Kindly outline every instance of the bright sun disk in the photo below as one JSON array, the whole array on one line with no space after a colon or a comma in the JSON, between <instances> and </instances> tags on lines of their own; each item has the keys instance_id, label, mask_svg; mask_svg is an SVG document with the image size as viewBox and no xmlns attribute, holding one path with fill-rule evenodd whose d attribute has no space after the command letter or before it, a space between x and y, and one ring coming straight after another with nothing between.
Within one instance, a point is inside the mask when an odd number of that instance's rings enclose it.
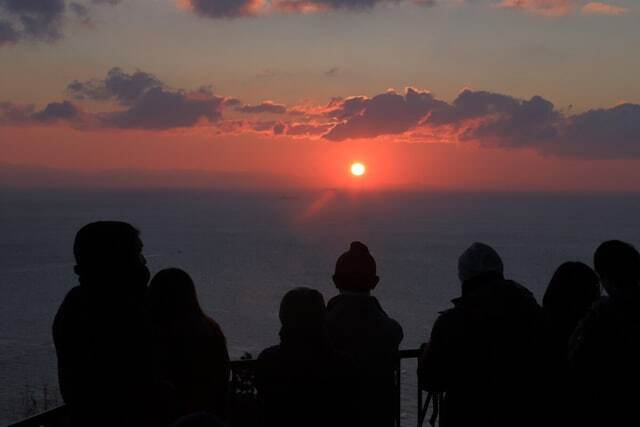
<instances>
[{"instance_id":1,"label":"bright sun disk","mask_svg":"<svg viewBox=\"0 0 640 427\"><path fill-rule=\"evenodd\" d=\"M352 164L350 170L351 170L351 174L355 176L361 176L365 174L366 170L365 164L358 162Z\"/></svg>"}]
</instances>

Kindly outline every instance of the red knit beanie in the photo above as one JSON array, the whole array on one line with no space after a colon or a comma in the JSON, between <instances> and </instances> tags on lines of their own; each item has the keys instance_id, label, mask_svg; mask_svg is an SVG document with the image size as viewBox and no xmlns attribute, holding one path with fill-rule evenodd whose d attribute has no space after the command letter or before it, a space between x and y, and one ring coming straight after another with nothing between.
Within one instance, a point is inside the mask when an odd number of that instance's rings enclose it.
<instances>
[{"instance_id":1,"label":"red knit beanie","mask_svg":"<svg viewBox=\"0 0 640 427\"><path fill-rule=\"evenodd\" d=\"M339 289L357 292L366 292L372 289L376 282L376 264L374 259L370 253L368 247L359 241L355 241L350 244L350 249L339 257L336 263L334 278L335 284Z\"/></svg>"}]
</instances>

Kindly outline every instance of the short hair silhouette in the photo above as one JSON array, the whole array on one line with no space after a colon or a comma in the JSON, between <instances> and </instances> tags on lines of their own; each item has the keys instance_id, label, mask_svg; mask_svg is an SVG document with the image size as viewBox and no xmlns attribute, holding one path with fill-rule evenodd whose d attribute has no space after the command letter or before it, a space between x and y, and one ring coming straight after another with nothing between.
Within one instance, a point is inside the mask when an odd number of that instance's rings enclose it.
<instances>
[{"instance_id":1,"label":"short hair silhouette","mask_svg":"<svg viewBox=\"0 0 640 427\"><path fill-rule=\"evenodd\" d=\"M349 250L341 255L337 260L333 277L333 281L338 289L354 292L368 292L375 288L380 278L376 274L376 263L367 246L360 241L355 241L350 244Z\"/></svg>"},{"instance_id":2,"label":"short hair silhouette","mask_svg":"<svg viewBox=\"0 0 640 427\"><path fill-rule=\"evenodd\" d=\"M496 275L502 279L504 272L503 262L497 251L487 244L475 242L460 255L458 262L458 275L461 282L465 282L481 276L490 275Z\"/></svg>"},{"instance_id":3,"label":"short hair silhouette","mask_svg":"<svg viewBox=\"0 0 640 427\"><path fill-rule=\"evenodd\" d=\"M635 247L628 243L617 240L611 240L603 243L598 247L594 255L594 264L596 271L600 277L606 290L610 295L618 291L640 286L640 254Z\"/></svg>"},{"instance_id":4,"label":"short hair silhouette","mask_svg":"<svg viewBox=\"0 0 640 427\"><path fill-rule=\"evenodd\" d=\"M140 278L146 283L148 279L148 272L138 268L147 264L141 252L143 246L139 236L139 231L129 223L117 221L98 221L86 225L79 230L75 238L73 250L76 263L74 270L79 277L81 283L90 282L94 285L103 282L113 286L121 282L111 280L116 276L124 272L133 278L136 273L147 275Z\"/></svg>"},{"instance_id":5,"label":"short hair silhouette","mask_svg":"<svg viewBox=\"0 0 640 427\"><path fill-rule=\"evenodd\" d=\"M559 266L552 277L543 297L543 304L544 308L552 313L562 315L577 315L584 314L589 307L600 297L599 279L595 272L588 266L581 262L566 262Z\"/></svg>"},{"instance_id":6,"label":"short hair silhouette","mask_svg":"<svg viewBox=\"0 0 640 427\"><path fill-rule=\"evenodd\" d=\"M143 246L137 229L128 223L116 221L101 221L87 224L76 233L73 249L76 264L74 268L80 283L68 292L55 317L53 328L53 336L58 358L59 385L62 396L69 408L72 425L122 425L123 421L138 423L147 417L146 390L150 383L148 348L145 337L144 300L149 274L142 251Z\"/></svg>"},{"instance_id":7,"label":"short hair silhouette","mask_svg":"<svg viewBox=\"0 0 640 427\"><path fill-rule=\"evenodd\" d=\"M324 326L326 312L326 308L323 296L320 292L314 289L303 287L299 287L288 291L282 299L279 311L279 316L282 326L286 328L305 330L317 330Z\"/></svg>"}]
</instances>

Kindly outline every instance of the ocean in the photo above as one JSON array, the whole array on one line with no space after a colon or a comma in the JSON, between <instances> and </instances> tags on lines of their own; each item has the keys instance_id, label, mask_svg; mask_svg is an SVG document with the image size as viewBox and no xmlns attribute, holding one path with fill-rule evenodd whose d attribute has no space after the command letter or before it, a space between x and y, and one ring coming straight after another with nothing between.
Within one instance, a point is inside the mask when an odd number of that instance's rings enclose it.
<instances>
[{"instance_id":1,"label":"ocean","mask_svg":"<svg viewBox=\"0 0 640 427\"><path fill-rule=\"evenodd\" d=\"M219 322L227 337L231 357L238 358L246 351L255 356L265 347L278 342L278 302L288 289L302 285L319 289L327 299L337 293L330 280L336 258L355 240L366 242L377 261L380 283L374 292L387 312L404 326L405 338L401 348L414 348L426 340L438 312L450 306L450 300L460 292L456 269L458 254L477 240L493 245L503 257L507 276L524 284L540 299L555 268L567 259L589 262L599 242L616 237L640 245L640 194L611 193L352 192L333 190L306 192L301 191L237 192L210 190L0 190L0 425L22 417L28 410L42 408L42 400L55 400L57 394L55 354L51 337L52 319L66 292L77 283L73 271L72 243L75 233L83 224L100 219L126 220L139 228L151 272L174 266L187 270L195 280L203 309ZM406 363L403 368L403 425L414 424L416 409L415 363Z\"/></svg>"}]
</instances>

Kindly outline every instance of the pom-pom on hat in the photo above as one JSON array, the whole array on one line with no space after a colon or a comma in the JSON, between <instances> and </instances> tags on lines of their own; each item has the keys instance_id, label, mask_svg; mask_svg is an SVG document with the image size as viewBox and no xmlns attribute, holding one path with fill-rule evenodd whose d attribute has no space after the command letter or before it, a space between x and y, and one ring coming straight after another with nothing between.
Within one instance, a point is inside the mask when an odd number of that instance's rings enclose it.
<instances>
[{"instance_id":1,"label":"pom-pom on hat","mask_svg":"<svg viewBox=\"0 0 640 427\"><path fill-rule=\"evenodd\" d=\"M336 262L334 277L334 282L339 289L357 292L366 292L371 290L377 282L376 269L376 263L367 246L358 240L351 243L349 250L341 255Z\"/></svg>"}]
</instances>

